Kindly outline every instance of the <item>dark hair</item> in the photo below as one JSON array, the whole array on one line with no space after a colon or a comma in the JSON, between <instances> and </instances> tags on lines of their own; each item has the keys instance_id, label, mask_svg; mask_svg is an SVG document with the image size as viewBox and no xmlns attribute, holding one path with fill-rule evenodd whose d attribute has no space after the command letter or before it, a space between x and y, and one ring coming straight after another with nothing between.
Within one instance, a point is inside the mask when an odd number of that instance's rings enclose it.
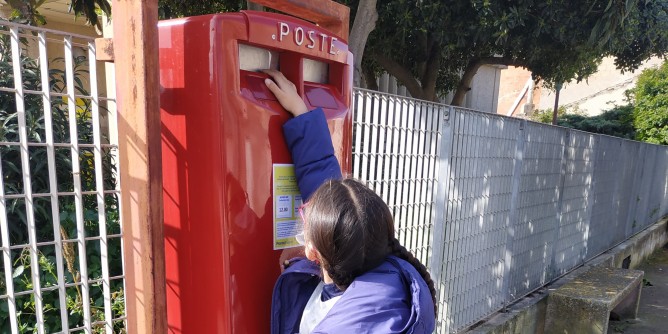
<instances>
[{"instance_id":1,"label":"dark hair","mask_svg":"<svg viewBox=\"0 0 668 334\"><path fill-rule=\"evenodd\" d=\"M437 305L434 284L425 266L400 244L394 235L394 223L390 210L383 200L373 191L358 181L351 179L329 180L319 187L309 200L305 215L305 219L308 225L307 237L320 254L323 267L339 288L345 290L356 277L382 264L388 255L394 255L408 262L415 267L427 284L431 293L435 312Z\"/></svg>"}]
</instances>

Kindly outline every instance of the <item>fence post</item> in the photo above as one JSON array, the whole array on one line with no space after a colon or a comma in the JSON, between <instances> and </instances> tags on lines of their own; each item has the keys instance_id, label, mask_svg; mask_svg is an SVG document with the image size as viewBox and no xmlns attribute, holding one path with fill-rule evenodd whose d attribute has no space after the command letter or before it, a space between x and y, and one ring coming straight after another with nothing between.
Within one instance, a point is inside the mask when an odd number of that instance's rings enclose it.
<instances>
[{"instance_id":1,"label":"fence post","mask_svg":"<svg viewBox=\"0 0 668 334\"><path fill-rule=\"evenodd\" d=\"M567 162L570 157L569 152L571 134L571 130L565 130L565 134L563 138L563 146L561 160L560 178L557 189L558 193L557 199L558 198L555 216L555 229L551 247L551 261L549 269L551 271L547 274L551 275L546 278L546 283L553 280L557 276L556 272L556 246L559 240L560 226L561 228L562 213L565 182L567 169Z\"/></svg>"},{"instance_id":2,"label":"fence post","mask_svg":"<svg viewBox=\"0 0 668 334\"><path fill-rule=\"evenodd\" d=\"M586 224L588 233L586 237L587 241L591 238L591 225L593 217L594 209L596 202L596 170L598 153L600 141L600 136L596 135L591 135L593 138L591 146L592 167L591 178L589 189L589 204L590 204L587 208ZM577 264L584 264L587 259L589 243L587 242L581 251L581 261Z\"/></svg>"},{"instance_id":3,"label":"fence post","mask_svg":"<svg viewBox=\"0 0 668 334\"><path fill-rule=\"evenodd\" d=\"M513 167L511 189L511 196L509 216L506 222L506 229L507 233L506 240L506 250L504 256L504 267L502 291L504 292L504 309L514 299L510 292L510 272L512 261L512 253L515 235L514 227L515 223L518 219L518 207L519 191L521 180L523 161L525 138L524 130L526 126L526 120L521 120L519 127L519 131L517 134L517 139Z\"/></svg>"},{"instance_id":4,"label":"fence post","mask_svg":"<svg viewBox=\"0 0 668 334\"><path fill-rule=\"evenodd\" d=\"M635 146L640 146L639 149L635 150L633 155L636 158L632 160L632 169L634 172L634 180L631 186L631 196L629 199L629 205L627 219L623 222L625 225L625 231L624 236L620 240L630 237L634 232L635 228L638 223L636 219L641 186L644 171L643 164L646 160L646 145L638 145L634 143Z\"/></svg>"},{"instance_id":5,"label":"fence post","mask_svg":"<svg viewBox=\"0 0 668 334\"><path fill-rule=\"evenodd\" d=\"M439 294L438 301L445 301L443 288L441 290L442 280L441 274L443 264L445 227L446 223L445 218L446 205L450 182L450 158L452 147L453 132L451 119L454 115L452 106L448 106L439 113L440 121L440 131L441 133L438 145L438 158L437 189L435 198L434 226L434 231L430 243L432 246L432 255L429 269L436 284L437 293ZM441 306L439 314L444 315L444 313Z\"/></svg>"},{"instance_id":6,"label":"fence post","mask_svg":"<svg viewBox=\"0 0 668 334\"><path fill-rule=\"evenodd\" d=\"M118 130L121 196L121 214L123 231L127 326L128 333L157 334L167 333L163 227L161 153L159 98L159 84L158 33L157 29L158 9L157 0L135 1L125 1L115 0L113 6L114 53L118 109Z\"/></svg>"}]
</instances>

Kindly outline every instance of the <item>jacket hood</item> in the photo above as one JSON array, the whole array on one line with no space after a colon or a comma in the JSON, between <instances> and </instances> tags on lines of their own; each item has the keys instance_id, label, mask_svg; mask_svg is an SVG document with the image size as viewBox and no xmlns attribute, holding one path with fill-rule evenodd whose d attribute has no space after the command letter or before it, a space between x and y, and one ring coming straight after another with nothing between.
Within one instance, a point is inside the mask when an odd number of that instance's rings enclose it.
<instances>
[{"instance_id":1,"label":"jacket hood","mask_svg":"<svg viewBox=\"0 0 668 334\"><path fill-rule=\"evenodd\" d=\"M427 285L415 268L408 262L390 255L383 264L355 279L320 324L314 329L313 333L390 333L429 334L433 332L435 324L433 302ZM274 291L274 303L272 307L272 333L296 333L299 328L299 323L306 301L319 281L319 269L309 260L298 260L279 278Z\"/></svg>"}]
</instances>

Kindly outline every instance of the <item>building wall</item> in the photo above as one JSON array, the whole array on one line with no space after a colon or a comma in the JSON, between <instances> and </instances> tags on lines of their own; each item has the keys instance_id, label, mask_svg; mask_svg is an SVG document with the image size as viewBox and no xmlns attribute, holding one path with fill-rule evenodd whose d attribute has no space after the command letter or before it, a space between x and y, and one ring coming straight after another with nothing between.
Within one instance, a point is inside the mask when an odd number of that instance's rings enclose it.
<instances>
[{"instance_id":1,"label":"building wall","mask_svg":"<svg viewBox=\"0 0 668 334\"><path fill-rule=\"evenodd\" d=\"M523 68L511 66L501 72L498 103L496 113L509 116L515 116L522 117L528 112L532 111L534 107L540 103L541 93L541 87L534 84L532 106L527 106L528 98L528 91L531 86L531 72Z\"/></svg>"},{"instance_id":2,"label":"building wall","mask_svg":"<svg viewBox=\"0 0 668 334\"><path fill-rule=\"evenodd\" d=\"M634 72L623 73L616 69L613 58L605 58L599 67L597 72L585 80L579 83L574 82L566 84L560 93L559 105L578 110L583 113L591 116L600 114L604 111L610 109L616 105L623 105L627 103L625 99L625 92L634 87L638 76L642 70L649 68L655 68L661 65L662 61L660 57L654 57L645 62L639 69ZM512 108L525 87L532 74L524 68L510 67L502 71L501 75L497 113L519 117L525 117L528 111L539 109L553 109L555 100L555 92L537 85L534 90L532 103L534 107L529 109L526 105L528 95L524 93L516 107Z\"/></svg>"},{"instance_id":3,"label":"building wall","mask_svg":"<svg viewBox=\"0 0 668 334\"><path fill-rule=\"evenodd\" d=\"M639 69L632 73L623 73L615 68L613 58L605 58L599 67L597 72L591 76L586 80L579 83L567 83L560 93L559 106L576 107L581 111L588 115L598 115L616 105L622 105L626 104L624 92L634 87L638 76L642 70L649 68L656 68L662 64L662 59L657 56L646 61ZM553 108L555 96L555 92L544 89L541 94L540 103L536 105L541 109Z\"/></svg>"},{"instance_id":4,"label":"building wall","mask_svg":"<svg viewBox=\"0 0 668 334\"><path fill-rule=\"evenodd\" d=\"M505 66L499 66L483 65L478 71L474 77L471 85L471 89L466 95L466 102L465 107L476 110L492 113L496 113L499 96L499 91L501 76L501 74Z\"/></svg>"},{"instance_id":5,"label":"building wall","mask_svg":"<svg viewBox=\"0 0 668 334\"><path fill-rule=\"evenodd\" d=\"M495 113L497 108L501 75L502 69L506 67L484 65L481 67L475 75L471 84L471 89L466 95L464 107L486 112ZM402 96L411 97L407 89L393 77L385 73L378 78L378 91ZM453 94L449 93L439 102L447 104L451 104Z\"/></svg>"}]
</instances>

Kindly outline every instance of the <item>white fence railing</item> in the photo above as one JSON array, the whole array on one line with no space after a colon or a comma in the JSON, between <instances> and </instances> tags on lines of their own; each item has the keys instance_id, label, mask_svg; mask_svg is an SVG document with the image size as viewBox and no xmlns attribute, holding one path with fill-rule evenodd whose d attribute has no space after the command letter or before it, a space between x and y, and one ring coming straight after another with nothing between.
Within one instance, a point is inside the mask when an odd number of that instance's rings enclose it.
<instances>
[{"instance_id":1,"label":"white fence railing","mask_svg":"<svg viewBox=\"0 0 668 334\"><path fill-rule=\"evenodd\" d=\"M115 158L118 144L113 142L116 116L114 99L106 97L104 67L95 62L95 46L93 38L0 21L0 177L3 181L0 190L0 227L3 270L0 274L0 331L4 333L36 332L41 333L116 333L125 331L124 285L119 207L118 166Z\"/></svg>"},{"instance_id":2,"label":"white fence railing","mask_svg":"<svg viewBox=\"0 0 668 334\"><path fill-rule=\"evenodd\" d=\"M456 332L468 327L557 278L640 231L668 213L668 147L654 145L594 134L376 92L359 89L354 92L355 110L354 119L353 176L367 182L393 209L399 240L429 266L439 293L438 333Z\"/></svg>"}]
</instances>

